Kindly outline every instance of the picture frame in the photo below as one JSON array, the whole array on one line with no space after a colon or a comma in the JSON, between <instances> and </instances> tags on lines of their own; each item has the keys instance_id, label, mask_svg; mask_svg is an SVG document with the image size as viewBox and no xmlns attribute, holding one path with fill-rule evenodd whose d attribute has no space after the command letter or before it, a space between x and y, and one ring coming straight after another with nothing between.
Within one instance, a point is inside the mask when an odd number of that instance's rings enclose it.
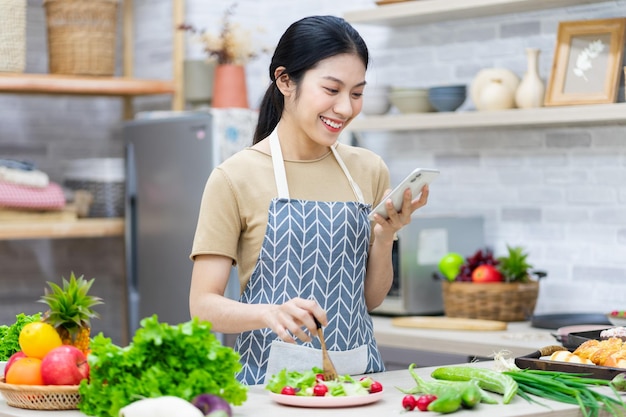
<instances>
[{"instance_id":1,"label":"picture frame","mask_svg":"<svg viewBox=\"0 0 626 417\"><path fill-rule=\"evenodd\" d=\"M553 106L610 103L616 102L623 64L624 42L626 27L626 18L613 18L593 20L560 22L558 32L551 73L544 101L544 106Z\"/></svg>"}]
</instances>

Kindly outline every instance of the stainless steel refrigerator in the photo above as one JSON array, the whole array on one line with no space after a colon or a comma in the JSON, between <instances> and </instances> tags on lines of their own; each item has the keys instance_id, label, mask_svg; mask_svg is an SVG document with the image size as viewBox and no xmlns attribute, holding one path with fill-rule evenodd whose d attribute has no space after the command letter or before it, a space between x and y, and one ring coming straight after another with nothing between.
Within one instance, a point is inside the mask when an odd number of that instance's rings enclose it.
<instances>
[{"instance_id":1,"label":"stainless steel refrigerator","mask_svg":"<svg viewBox=\"0 0 626 417\"><path fill-rule=\"evenodd\" d=\"M174 324L189 321L189 292L193 263L189 258L204 186L213 168L230 155L250 144L256 120L256 113L242 109L213 109L199 112L166 112L144 113L136 119L123 124L122 133L126 147L126 240L129 341L143 318L157 313L159 321ZM228 290L231 297L237 297L238 285L231 283ZM230 281L237 279L234 271Z\"/></svg>"}]
</instances>

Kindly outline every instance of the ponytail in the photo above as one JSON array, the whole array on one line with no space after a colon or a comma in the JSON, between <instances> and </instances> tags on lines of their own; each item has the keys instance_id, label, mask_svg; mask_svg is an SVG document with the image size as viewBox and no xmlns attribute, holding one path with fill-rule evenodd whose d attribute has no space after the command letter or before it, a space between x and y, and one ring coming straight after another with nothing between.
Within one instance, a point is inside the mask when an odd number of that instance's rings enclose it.
<instances>
[{"instance_id":1,"label":"ponytail","mask_svg":"<svg viewBox=\"0 0 626 417\"><path fill-rule=\"evenodd\" d=\"M281 117L284 106L284 97L278 88L275 81L273 81L266 91L260 105L258 121L254 135L252 144L254 145L269 136L276 127Z\"/></svg>"}]
</instances>

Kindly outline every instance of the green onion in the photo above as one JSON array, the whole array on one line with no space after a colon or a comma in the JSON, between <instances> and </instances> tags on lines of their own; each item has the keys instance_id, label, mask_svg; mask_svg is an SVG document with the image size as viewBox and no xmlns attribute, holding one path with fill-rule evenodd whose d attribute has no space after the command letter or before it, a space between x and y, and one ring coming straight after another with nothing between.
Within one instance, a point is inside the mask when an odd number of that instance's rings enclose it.
<instances>
[{"instance_id":1,"label":"green onion","mask_svg":"<svg viewBox=\"0 0 626 417\"><path fill-rule=\"evenodd\" d=\"M617 410L626 408L625 404L618 393L608 380L586 378L587 374L537 370L516 370L502 372L510 376L517 382L519 387L518 394L528 401L543 405L531 398L528 394L563 403L578 404L584 417L597 417L602 408L617 417ZM590 388L597 386L609 386L615 396L600 393Z\"/></svg>"}]
</instances>

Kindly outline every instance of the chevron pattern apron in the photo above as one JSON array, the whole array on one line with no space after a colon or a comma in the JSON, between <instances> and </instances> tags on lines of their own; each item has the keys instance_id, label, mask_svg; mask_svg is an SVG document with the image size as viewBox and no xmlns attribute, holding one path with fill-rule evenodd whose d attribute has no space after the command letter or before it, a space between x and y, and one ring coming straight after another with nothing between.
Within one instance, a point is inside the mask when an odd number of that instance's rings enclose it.
<instances>
[{"instance_id":1,"label":"chevron pattern apron","mask_svg":"<svg viewBox=\"0 0 626 417\"><path fill-rule=\"evenodd\" d=\"M246 288L240 298L241 302L253 304L281 304L295 297L316 300L326 311L329 322L324 331L327 347L339 374L358 374L383 371L384 367L373 334L373 325L365 304L364 285L370 237L371 226L367 216L371 206L365 203L358 185L354 182L335 147L331 147L333 154L349 181L358 201L350 202L327 202L290 199L280 144L276 130L269 137L279 197L270 202L268 223L259 258ZM322 357L319 339L314 335L309 343L287 344L268 328L240 333L236 341L235 350L240 353L243 369L237 376L240 381L249 385L265 383L266 379L283 368L302 371L310 370L313 366L322 367Z\"/></svg>"}]
</instances>

